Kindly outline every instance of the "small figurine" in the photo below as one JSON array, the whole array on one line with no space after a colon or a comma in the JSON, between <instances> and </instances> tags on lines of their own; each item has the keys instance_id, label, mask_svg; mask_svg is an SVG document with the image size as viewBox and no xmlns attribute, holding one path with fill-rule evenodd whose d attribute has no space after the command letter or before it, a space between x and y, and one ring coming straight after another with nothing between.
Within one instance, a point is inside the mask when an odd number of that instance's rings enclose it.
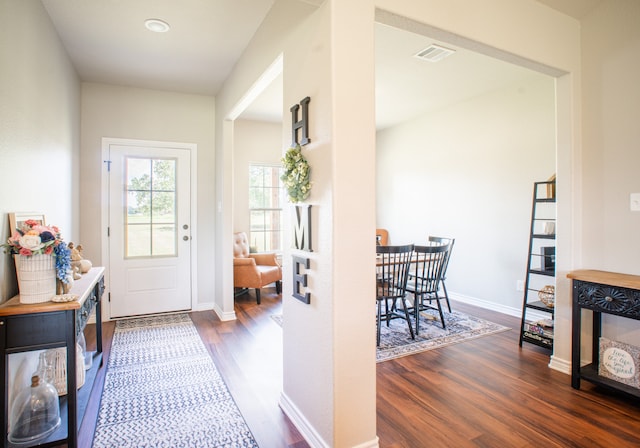
<instances>
[{"instance_id":1,"label":"small figurine","mask_svg":"<svg viewBox=\"0 0 640 448\"><path fill-rule=\"evenodd\" d=\"M82 275L87 272L91 269L92 265L91 261L84 259L82 253L82 245L78 244L76 248L73 242L69 242L68 246L71 251L71 264L73 268L77 267Z\"/></svg>"}]
</instances>

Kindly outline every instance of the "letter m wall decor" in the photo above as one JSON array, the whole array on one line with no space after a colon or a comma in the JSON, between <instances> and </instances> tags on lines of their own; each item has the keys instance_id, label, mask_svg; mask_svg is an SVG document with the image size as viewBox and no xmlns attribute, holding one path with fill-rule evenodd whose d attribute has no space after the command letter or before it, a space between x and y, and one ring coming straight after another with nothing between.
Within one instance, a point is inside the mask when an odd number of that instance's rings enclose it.
<instances>
[{"instance_id":1,"label":"letter m wall decor","mask_svg":"<svg viewBox=\"0 0 640 448\"><path fill-rule=\"evenodd\" d=\"M294 209L293 244L294 248L305 251L312 252L311 237L311 205L295 205Z\"/></svg>"}]
</instances>

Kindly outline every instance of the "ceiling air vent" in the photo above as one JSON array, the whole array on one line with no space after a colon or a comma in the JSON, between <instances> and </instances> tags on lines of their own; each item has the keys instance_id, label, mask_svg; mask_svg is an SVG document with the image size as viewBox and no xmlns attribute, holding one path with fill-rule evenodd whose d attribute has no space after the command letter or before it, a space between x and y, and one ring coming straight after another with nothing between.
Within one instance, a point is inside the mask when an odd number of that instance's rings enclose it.
<instances>
[{"instance_id":1,"label":"ceiling air vent","mask_svg":"<svg viewBox=\"0 0 640 448\"><path fill-rule=\"evenodd\" d=\"M455 50L449 49L435 44L431 44L431 45L414 55L417 58L431 62L435 62L439 61L452 54L455 53Z\"/></svg>"}]
</instances>

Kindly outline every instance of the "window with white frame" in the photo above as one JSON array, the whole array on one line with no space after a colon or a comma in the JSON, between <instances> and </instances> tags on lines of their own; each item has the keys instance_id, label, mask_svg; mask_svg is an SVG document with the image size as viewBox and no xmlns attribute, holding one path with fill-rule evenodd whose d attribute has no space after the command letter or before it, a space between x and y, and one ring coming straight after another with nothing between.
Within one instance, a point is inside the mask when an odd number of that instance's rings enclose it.
<instances>
[{"instance_id":1,"label":"window with white frame","mask_svg":"<svg viewBox=\"0 0 640 448\"><path fill-rule=\"evenodd\" d=\"M282 208L284 201L283 187L280 178L283 169L280 165L258 164L249 164L249 198L250 220L250 233L249 237L250 245L256 252L280 252L282 248Z\"/></svg>"}]
</instances>

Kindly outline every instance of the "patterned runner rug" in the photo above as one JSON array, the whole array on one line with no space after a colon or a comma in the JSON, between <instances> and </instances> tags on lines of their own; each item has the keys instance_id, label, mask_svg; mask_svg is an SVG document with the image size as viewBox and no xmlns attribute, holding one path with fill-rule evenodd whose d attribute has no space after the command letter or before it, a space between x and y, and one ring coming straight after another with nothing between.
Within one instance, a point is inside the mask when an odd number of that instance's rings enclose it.
<instances>
[{"instance_id":1,"label":"patterned runner rug","mask_svg":"<svg viewBox=\"0 0 640 448\"><path fill-rule=\"evenodd\" d=\"M450 313L444 312L446 329L442 329L437 310L426 310L420 314L420 334L412 341L405 321L401 319L393 319L388 328L383 321L381 332L381 342L377 350L377 362L385 361L426 351L496 333L509 330L507 327L459 312L454 311ZM273 315L272 318L278 325L282 326L282 315Z\"/></svg>"},{"instance_id":2,"label":"patterned runner rug","mask_svg":"<svg viewBox=\"0 0 640 448\"><path fill-rule=\"evenodd\" d=\"M93 444L93 448L158 447L259 447L220 375L189 316L185 314L141 318L117 322L109 358Z\"/></svg>"}]
</instances>

